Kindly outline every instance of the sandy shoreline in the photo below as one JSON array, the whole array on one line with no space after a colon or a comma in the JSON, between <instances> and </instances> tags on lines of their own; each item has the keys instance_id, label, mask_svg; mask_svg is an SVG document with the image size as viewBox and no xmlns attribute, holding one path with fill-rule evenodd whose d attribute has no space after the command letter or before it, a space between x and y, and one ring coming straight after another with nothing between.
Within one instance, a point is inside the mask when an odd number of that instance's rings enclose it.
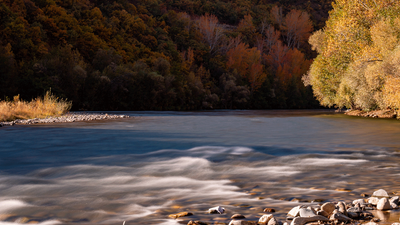
<instances>
[{"instance_id":1,"label":"sandy shoreline","mask_svg":"<svg viewBox=\"0 0 400 225\"><path fill-rule=\"evenodd\" d=\"M68 123L82 121L105 120L112 119L129 118L129 116L127 115L121 115L102 113L96 113L76 112L70 112L66 114L61 116L51 117L40 119L38 118L22 120L23 119L18 119L13 121L7 122L0 122L0 127L7 126L22 125L26 125L42 123Z\"/></svg>"}]
</instances>

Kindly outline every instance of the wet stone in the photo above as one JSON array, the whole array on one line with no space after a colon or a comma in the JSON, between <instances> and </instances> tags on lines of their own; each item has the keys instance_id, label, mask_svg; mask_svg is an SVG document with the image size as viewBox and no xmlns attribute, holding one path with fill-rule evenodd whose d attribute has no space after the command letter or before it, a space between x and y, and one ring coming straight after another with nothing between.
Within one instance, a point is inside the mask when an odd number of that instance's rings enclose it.
<instances>
[{"instance_id":1,"label":"wet stone","mask_svg":"<svg viewBox=\"0 0 400 225\"><path fill-rule=\"evenodd\" d=\"M377 209L380 210L390 210L391 208L389 201L387 198L382 198L378 201L377 205Z\"/></svg>"},{"instance_id":2,"label":"wet stone","mask_svg":"<svg viewBox=\"0 0 400 225\"><path fill-rule=\"evenodd\" d=\"M275 219L277 218L272 217L274 218L272 218L269 220L267 225L279 225L279 222Z\"/></svg>"},{"instance_id":3,"label":"wet stone","mask_svg":"<svg viewBox=\"0 0 400 225\"><path fill-rule=\"evenodd\" d=\"M216 206L216 207L211 208L207 211L211 214L222 214L226 211L225 210L224 208L220 206Z\"/></svg>"},{"instance_id":4,"label":"wet stone","mask_svg":"<svg viewBox=\"0 0 400 225\"><path fill-rule=\"evenodd\" d=\"M187 225L207 225L207 223L200 221L189 221Z\"/></svg>"},{"instance_id":5,"label":"wet stone","mask_svg":"<svg viewBox=\"0 0 400 225\"><path fill-rule=\"evenodd\" d=\"M334 213L330 216L329 220L334 221L343 222L347 223L345 222L350 222L352 219L343 214L339 212L338 213Z\"/></svg>"},{"instance_id":6,"label":"wet stone","mask_svg":"<svg viewBox=\"0 0 400 225\"><path fill-rule=\"evenodd\" d=\"M393 197L388 201L391 203L393 203L397 205L399 204L400 198L399 196L395 196Z\"/></svg>"},{"instance_id":7,"label":"wet stone","mask_svg":"<svg viewBox=\"0 0 400 225\"><path fill-rule=\"evenodd\" d=\"M167 217L175 219L181 217L190 216L194 214L190 212L179 212L181 213L171 214Z\"/></svg>"},{"instance_id":8,"label":"wet stone","mask_svg":"<svg viewBox=\"0 0 400 225\"><path fill-rule=\"evenodd\" d=\"M261 217L260 218L258 222L258 224L263 225L269 224L267 223L273 218L274 218L272 214L266 214Z\"/></svg>"},{"instance_id":9,"label":"wet stone","mask_svg":"<svg viewBox=\"0 0 400 225\"><path fill-rule=\"evenodd\" d=\"M290 225L303 225L310 222L322 221L327 222L328 220L328 218L322 216L316 215L318 216L310 217L297 217L293 219Z\"/></svg>"},{"instance_id":10,"label":"wet stone","mask_svg":"<svg viewBox=\"0 0 400 225\"><path fill-rule=\"evenodd\" d=\"M299 211L300 218L301 217L311 217L316 216L315 212L310 208L301 208Z\"/></svg>"},{"instance_id":11,"label":"wet stone","mask_svg":"<svg viewBox=\"0 0 400 225\"><path fill-rule=\"evenodd\" d=\"M291 217L295 217L299 216L300 210L302 207L303 206L297 206L293 208L288 212L288 213L287 215Z\"/></svg>"},{"instance_id":12,"label":"wet stone","mask_svg":"<svg viewBox=\"0 0 400 225\"><path fill-rule=\"evenodd\" d=\"M276 210L272 208L266 208L262 211L265 212L276 212Z\"/></svg>"},{"instance_id":13,"label":"wet stone","mask_svg":"<svg viewBox=\"0 0 400 225\"><path fill-rule=\"evenodd\" d=\"M231 219L243 219L246 217L240 214L235 214L231 216Z\"/></svg>"}]
</instances>

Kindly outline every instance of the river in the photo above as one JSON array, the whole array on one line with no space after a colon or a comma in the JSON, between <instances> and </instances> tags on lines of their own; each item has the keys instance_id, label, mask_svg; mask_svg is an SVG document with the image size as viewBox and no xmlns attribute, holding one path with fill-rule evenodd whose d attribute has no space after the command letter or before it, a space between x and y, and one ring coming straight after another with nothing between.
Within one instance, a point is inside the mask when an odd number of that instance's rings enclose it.
<instances>
[{"instance_id":1,"label":"river","mask_svg":"<svg viewBox=\"0 0 400 225\"><path fill-rule=\"evenodd\" d=\"M132 117L126 119L99 121L5 127L0 128L0 225L33 223L42 224L124 224L186 224L190 220L200 220L212 224L216 222L229 223L231 214L241 213L251 220L257 220L266 206L276 209L275 216L283 221L288 210L299 204L315 204L321 201L350 201L361 198L362 193L372 194L375 190L383 188L392 195L400 192L400 122L396 120L351 117L328 110L270 111L216 111L194 112L122 112ZM384 223L398 222L399 212L392 212L378 215ZM169 219L168 214L189 210L195 215L179 220ZM205 212L216 205L226 208L226 213L221 215L210 215Z\"/></svg>"}]
</instances>

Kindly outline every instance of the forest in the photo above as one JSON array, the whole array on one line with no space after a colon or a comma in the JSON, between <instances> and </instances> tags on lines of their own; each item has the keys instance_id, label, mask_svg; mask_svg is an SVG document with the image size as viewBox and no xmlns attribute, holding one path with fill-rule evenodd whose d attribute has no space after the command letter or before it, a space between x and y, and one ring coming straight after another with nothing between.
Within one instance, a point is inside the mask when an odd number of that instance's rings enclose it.
<instances>
[{"instance_id":1,"label":"forest","mask_svg":"<svg viewBox=\"0 0 400 225\"><path fill-rule=\"evenodd\" d=\"M312 85L316 97L323 105L367 111L376 110L390 110L397 111L397 117L400 118L400 14L400 2L391 0L360 0L356 1L336 0L325 27L315 32L310 38L311 47L318 52L318 57L314 60L308 73L304 78L306 84Z\"/></svg>"},{"instance_id":2,"label":"forest","mask_svg":"<svg viewBox=\"0 0 400 225\"><path fill-rule=\"evenodd\" d=\"M341 103L325 99L324 87L319 88L316 77L318 66L312 60L328 47L312 41L314 52L307 40L315 30L312 40L318 39L332 9L332 0L185 0L0 0L0 100L8 100L17 95L22 99L29 100L50 91L59 97L73 102L72 110L188 110L211 109L296 109L321 107L318 99L326 106L336 105L343 106L358 104L354 99ZM370 25L380 29L393 30L396 20L389 20L377 23L385 28ZM307 76L309 83L317 87L315 97L311 87L304 85L302 78L313 64L311 71ZM351 68L363 67L362 57ZM348 89L339 85L334 87L343 92ZM389 63L394 60L387 54L385 59ZM335 24L326 25L334 29ZM371 55L377 51L369 49ZM325 60L331 56L324 55ZM385 91L390 92L387 85Z\"/></svg>"}]
</instances>

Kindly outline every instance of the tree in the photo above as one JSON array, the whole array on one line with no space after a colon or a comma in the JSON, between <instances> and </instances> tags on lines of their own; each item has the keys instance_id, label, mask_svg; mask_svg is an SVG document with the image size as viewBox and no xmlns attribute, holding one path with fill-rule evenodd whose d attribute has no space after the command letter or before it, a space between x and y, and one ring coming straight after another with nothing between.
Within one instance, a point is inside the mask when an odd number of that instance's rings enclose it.
<instances>
[{"instance_id":1,"label":"tree","mask_svg":"<svg viewBox=\"0 0 400 225\"><path fill-rule=\"evenodd\" d=\"M280 29L284 31L285 41L289 48L299 48L301 43L305 43L311 34L313 28L312 23L310 19L308 14L299 10L293 9L285 16L283 24Z\"/></svg>"},{"instance_id":2,"label":"tree","mask_svg":"<svg viewBox=\"0 0 400 225\"><path fill-rule=\"evenodd\" d=\"M221 24L219 22L217 17L213 15L211 15L207 13L199 18L198 22L197 20L198 28L203 36L203 40L206 42L209 47L210 51L211 54L214 55L221 49L219 48L224 36L225 30Z\"/></svg>"}]
</instances>

